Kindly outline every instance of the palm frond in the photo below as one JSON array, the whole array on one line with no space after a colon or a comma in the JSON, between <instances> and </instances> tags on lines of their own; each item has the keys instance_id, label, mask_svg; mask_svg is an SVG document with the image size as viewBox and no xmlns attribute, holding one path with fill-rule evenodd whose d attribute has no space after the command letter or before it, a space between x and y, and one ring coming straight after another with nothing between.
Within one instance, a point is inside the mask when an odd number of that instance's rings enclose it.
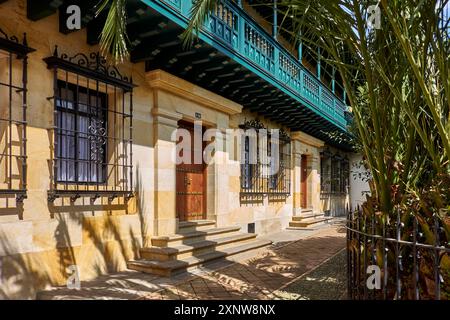
<instances>
[{"instance_id":1,"label":"palm frond","mask_svg":"<svg viewBox=\"0 0 450 320\"><path fill-rule=\"evenodd\" d=\"M106 21L100 36L100 49L103 55L110 56L113 63L121 63L129 57L129 41L126 30L126 23L127 19L126 8L126 0L103 0L97 5L96 16L97 16L105 10L108 10Z\"/></svg>"},{"instance_id":2,"label":"palm frond","mask_svg":"<svg viewBox=\"0 0 450 320\"><path fill-rule=\"evenodd\" d=\"M208 19L210 14L213 12L219 2L218 0L194 0L190 15L190 20L188 26L185 30L182 35L183 45L185 47L190 47L193 43L195 39L198 35L199 31Z\"/></svg>"}]
</instances>

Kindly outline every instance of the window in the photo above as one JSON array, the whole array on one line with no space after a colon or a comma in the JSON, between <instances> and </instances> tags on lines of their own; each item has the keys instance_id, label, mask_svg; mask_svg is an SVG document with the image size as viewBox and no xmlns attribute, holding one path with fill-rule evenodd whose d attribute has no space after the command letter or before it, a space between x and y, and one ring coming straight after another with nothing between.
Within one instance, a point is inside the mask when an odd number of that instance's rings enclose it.
<instances>
[{"instance_id":1,"label":"window","mask_svg":"<svg viewBox=\"0 0 450 320\"><path fill-rule=\"evenodd\" d=\"M244 138L243 144L244 142L244 148L242 160L241 169L242 174L241 175L241 189L245 190L249 190L252 189L253 170L253 166L250 162L250 137L246 136Z\"/></svg>"},{"instance_id":2,"label":"window","mask_svg":"<svg viewBox=\"0 0 450 320\"><path fill-rule=\"evenodd\" d=\"M20 43L17 37L8 35L0 28L0 194L6 199L15 196L16 204L20 203L26 198L27 186L27 104L27 76L28 54L35 50L27 46L26 35ZM0 202L9 206L8 201Z\"/></svg>"},{"instance_id":3,"label":"window","mask_svg":"<svg viewBox=\"0 0 450 320\"><path fill-rule=\"evenodd\" d=\"M286 196L290 194L291 160L291 156L290 137L282 130L279 131L279 139L271 138L270 133L258 120L247 122L239 127L244 130L244 134L242 138L241 171L241 196L249 197L256 196L261 200L261 197L265 195L281 195Z\"/></svg>"},{"instance_id":4,"label":"window","mask_svg":"<svg viewBox=\"0 0 450 320\"><path fill-rule=\"evenodd\" d=\"M275 163L277 161L271 161L271 164L269 176L269 189L271 193L280 194L290 194L291 164L291 146L289 137L282 131L281 132L279 142L275 146L273 150L279 154L279 160L278 169ZM269 141L268 150L269 148L269 157L274 158L271 157L272 149L271 141Z\"/></svg>"},{"instance_id":5,"label":"window","mask_svg":"<svg viewBox=\"0 0 450 320\"><path fill-rule=\"evenodd\" d=\"M321 188L321 194L326 195L328 195L331 191L331 154L329 151L325 150L325 151L321 153L321 164L320 162L321 168L320 176Z\"/></svg>"},{"instance_id":6,"label":"window","mask_svg":"<svg viewBox=\"0 0 450 320\"><path fill-rule=\"evenodd\" d=\"M272 143L271 139L268 139L267 146L267 151L268 157L270 160L267 167L268 182L269 190L272 191L276 190L280 181L280 176L282 175L281 162L281 156L278 160L278 169L277 166L277 160L272 157L272 153L276 156L275 152L279 152L279 146L280 144L276 142Z\"/></svg>"},{"instance_id":7,"label":"window","mask_svg":"<svg viewBox=\"0 0 450 320\"><path fill-rule=\"evenodd\" d=\"M106 64L106 60L97 53L86 55L79 53L71 57L66 54L59 55L57 46L52 56L44 59L49 69L54 71L54 95L52 99L54 106L53 146L51 156L53 166L51 188L48 193L48 200L51 202L58 198L69 197L73 201L81 197L90 197L93 201L101 197L107 197L111 201L121 196L126 200L133 196L132 146L133 142L133 85L131 79L122 76L117 68Z\"/></svg>"},{"instance_id":8,"label":"window","mask_svg":"<svg viewBox=\"0 0 450 320\"><path fill-rule=\"evenodd\" d=\"M56 101L56 108L57 112L56 121L56 154L57 162L56 166L57 170L56 176L58 182L97 183L104 183L106 175L107 119L105 111L107 104L107 98L105 94L100 92L69 84L62 81L58 81L58 95Z\"/></svg>"},{"instance_id":9,"label":"window","mask_svg":"<svg viewBox=\"0 0 450 320\"><path fill-rule=\"evenodd\" d=\"M348 193L349 191L349 179L350 173L349 160L346 158L344 158L341 164L341 169L342 167L341 174L342 172L341 183L341 192L344 193Z\"/></svg>"},{"instance_id":10,"label":"window","mask_svg":"<svg viewBox=\"0 0 450 320\"><path fill-rule=\"evenodd\" d=\"M341 171L340 164L340 159L339 157L335 155L332 159L331 166L331 192L336 194L336 193L340 192L340 182L341 174L340 169Z\"/></svg>"},{"instance_id":11,"label":"window","mask_svg":"<svg viewBox=\"0 0 450 320\"><path fill-rule=\"evenodd\" d=\"M331 168L330 179L330 193L335 194L345 194L348 192L349 182L349 162L347 158L343 158L341 155L337 154L333 155L329 158L326 157L325 152L322 157L321 168L323 170L321 176L321 180L322 192L326 193L328 189L327 182L328 169L326 163L329 163Z\"/></svg>"}]
</instances>

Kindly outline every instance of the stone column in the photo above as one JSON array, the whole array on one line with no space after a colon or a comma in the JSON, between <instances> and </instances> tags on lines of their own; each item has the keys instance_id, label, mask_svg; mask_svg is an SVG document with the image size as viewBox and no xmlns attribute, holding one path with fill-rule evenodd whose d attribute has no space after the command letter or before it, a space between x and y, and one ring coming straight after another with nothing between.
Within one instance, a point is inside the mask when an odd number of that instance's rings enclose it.
<instances>
[{"instance_id":1,"label":"stone column","mask_svg":"<svg viewBox=\"0 0 450 320\"><path fill-rule=\"evenodd\" d=\"M229 156L226 149L227 133L224 128L217 128L217 131L221 133L215 136L215 145L214 162L208 165L207 177L207 199L208 203L207 210L207 219L215 220L218 227L229 226L228 216L229 212L229 199L230 181L228 163L229 165L228 156Z\"/></svg>"},{"instance_id":2,"label":"stone column","mask_svg":"<svg viewBox=\"0 0 450 320\"><path fill-rule=\"evenodd\" d=\"M320 157L316 154L318 150L313 150L316 151L308 159L308 166L309 166L308 170L309 174L308 181L308 207L311 207L313 210L313 212L319 212L321 208L320 207Z\"/></svg>"},{"instance_id":3,"label":"stone column","mask_svg":"<svg viewBox=\"0 0 450 320\"><path fill-rule=\"evenodd\" d=\"M159 108L152 108L154 137L154 161L155 165L154 180L155 189L154 204L154 234L158 236L172 234L176 233L178 221L176 214L176 164L175 160L176 146L176 142L171 140L173 132L178 128L178 122L181 118L180 114Z\"/></svg>"},{"instance_id":4,"label":"stone column","mask_svg":"<svg viewBox=\"0 0 450 320\"><path fill-rule=\"evenodd\" d=\"M292 140L292 160L293 164L292 169L293 170L292 179L293 180L291 184L293 189L292 191L293 197L293 215L299 215L301 212L301 152L300 148L301 144L299 140Z\"/></svg>"},{"instance_id":5,"label":"stone column","mask_svg":"<svg viewBox=\"0 0 450 320\"><path fill-rule=\"evenodd\" d=\"M298 207L300 207L301 199L300 201L301 191L301 155L307 155L307 208L311 208L316 212L320 212L320 153L320 148L324 146L324 142L300 131L292 133L291 137L294 143L294 151L297 155L299 159L298 164L299 169L296 184L298 183Z\"/></svg>"}]
</instances>

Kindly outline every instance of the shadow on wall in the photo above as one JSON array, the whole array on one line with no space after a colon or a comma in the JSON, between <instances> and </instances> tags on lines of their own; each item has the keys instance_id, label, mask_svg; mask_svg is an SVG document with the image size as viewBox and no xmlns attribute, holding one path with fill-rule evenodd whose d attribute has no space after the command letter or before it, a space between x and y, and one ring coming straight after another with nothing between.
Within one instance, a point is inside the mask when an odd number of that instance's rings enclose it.
<instances>
[{"instance_id":1,"label":"shadow on wall","mask_svg":"<svg viewBox=\"0 0 450 320\"><path fill-rule=\"evenodd\" d=\"M287 194L273 194L253 193L255 194L249 193L242 193L241 191L240 196L240 206L245 206L249 207L256 206L264 206L264 200L266 197L269 204L269 205L274 204L286 203L288 199L291 195Z\"/></svg>"},{"instance_id":2,"label":"shadow on wall","mask_svg":"<svg viewBox=\"0 0 450 320\"><path fill-rule=\"evenodd\" d=\"M23 219L23 214L24 210L23 206L23 202L17 202L14 195L0 194L0 203L2 204L0 210L0 216L12 216L16 215L20 221Z\"/></svg>"},{"instance_id":3,"label":"shadow on wall","mask_svg":"<svg viewBox=\"0 0 450 320\"><path fill-rule=\"evenodd\" d=\"M12 244L3 233L0 233L0 300L11 299L21 299L33 297L36 293L36 287L40 284L50 283L50 276L41 268L30 268L30 265L36 264L30 256L26 255L16 255L12 256L7 253L15 251Z\"/></svg>"},{"instance_id":4,"label":"shadow on wall","mask_svg":"<svg viewBox=\"0 0 450 320\"><path fill-rule=\"evenodd\" d=\"M34 235L32 229L22 237L0 229L0 299L35 299L38 292L51 286L57 286L66 285L73 272L69 267L76 265L81 279L92 279L102 274L126 270L126 261L138 256L139 249L146 240L147 222L142 210L145 206L145 200L139 196L142 192L142 181L137 167L136 192L138 227L133 228L133 222L124 229L123 224L124 219L135 214L115 214L107 212L96 216L94 211L91 217L83 212L64 212L64 207L52 208L51 220L41 229L46 230L55 223L53 235ZM52 248L39 251L39 245ZM31 223L24 220L22 223Z\"/></svg>"},{"instance_id":5,"label":"shadow on wall","mask_svg":"<svg viewBox=\"0 0 450 320\"><path fill-rule=\"evenodd\" d=\"M342 217L346 216L346 213L349 206L349 195L341 193L334 194L328 193L323 193L320 197L321 205L321 209L326 216L337 217Z\"/></svg>"}]
</instances>

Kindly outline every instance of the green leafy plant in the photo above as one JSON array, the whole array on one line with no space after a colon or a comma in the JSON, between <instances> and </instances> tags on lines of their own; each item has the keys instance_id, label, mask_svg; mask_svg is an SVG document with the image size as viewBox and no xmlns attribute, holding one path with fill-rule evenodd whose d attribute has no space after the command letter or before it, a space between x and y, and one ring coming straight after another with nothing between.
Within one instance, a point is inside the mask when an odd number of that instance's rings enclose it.
<instances>
[{"instance_id":1,"label":"green leafy plant","mask_svg":"<svg viewBox=\"0 0 450 320\"><path fill-rule=\"evenodd\" d=\"M372 192L363 206L364 214L369 217L376 216L380 225L394 226L398 210L406 222L411 215L417 217L426 243L435 244L433 216L450 205L450 103L449 99L450 85L449 71L450 51L448 14L448 1L414 0L381 0L373 3L354 0L278 0L277 4L278 14L282 15L280 32L294 47L300 42L312 54L322 51L321 61L337 70L346 90L353 116L353 121L349 130L353 137L354 148L363 155L364 166L369 170L371 179L369 183ZM431 257L425 257L421 263L420 269L424 283L423 297L433 297L430 273ZM188 32L198 32L208 12L194 8ZM449 257L443 256L441 262L443 277L449 274ZM369 21L372 14L379 14L379 28L371 28ZM269 1L256 1L254 5L273 6ZM449 236L447 231L440 240L448 246ZM208 2L208 7L213 7L211 1L197 0L196 8L202 7L200 2ZM441 218L445 230L449 230L448 219ZM443 283L450 282L447 276Z\"/></svg>"},{"instance_id":2,"label":"green leafy plant","mask_svg":"<svg viewBox=\"0 0 450 320\"><path fill-rule=\"evenodd\" d=\"M130 47L129 46L129 41L126 30L126 23L127 19L126 8L126 0L101 0L96 7L96 17L104 11L108 10L106 21L100 36L100 46L102 54L110 57L113 63L120 63L126 60L129 56Z\"/></svg>"}]
</instances>

